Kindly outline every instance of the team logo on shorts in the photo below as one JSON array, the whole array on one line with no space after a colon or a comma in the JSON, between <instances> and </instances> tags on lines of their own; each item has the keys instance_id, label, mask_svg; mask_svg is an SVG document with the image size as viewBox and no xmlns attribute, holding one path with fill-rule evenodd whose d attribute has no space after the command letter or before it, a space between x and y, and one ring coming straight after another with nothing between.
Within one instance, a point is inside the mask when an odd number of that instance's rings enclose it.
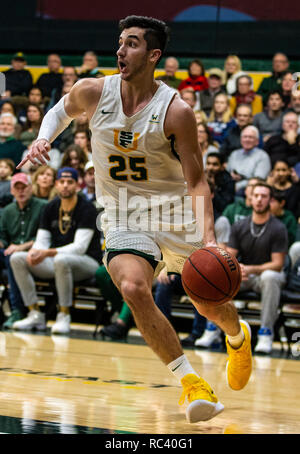
<instances>
[{"instance_id":1,"label":"team logo on shorts","mask_svg":"<svg viewBox=\"0 0 300 454\"><path fill-rule=\"evenodd\" d=\"M125 131L121 131L114 129L114 145L121 151L132 151L137 150L138 146L138 140L140 133L136 133Z\"/></svg>"}]
</instances>

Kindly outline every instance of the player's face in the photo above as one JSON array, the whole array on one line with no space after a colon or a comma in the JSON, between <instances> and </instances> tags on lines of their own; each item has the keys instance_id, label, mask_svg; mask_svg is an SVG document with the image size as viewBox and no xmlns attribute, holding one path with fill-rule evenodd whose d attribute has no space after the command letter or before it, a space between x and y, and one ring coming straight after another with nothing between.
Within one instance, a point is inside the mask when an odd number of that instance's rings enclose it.
<instances>
[{"instance_id":1,"label":"player's face","mask_svg":"<svg viewBox=\"0 0 300 454\"><path fill-rule=\"evenodd\" d=\"M253 211L258 214L263 214L270 210L270 191L267 187L261 186L256 186L253 190L251 203L252 205Z\"/></svg>"},{"instance_id":2,"label":"player's face","mask_svg":"<svg viewBox=\"0 0 300 454\"><path fill-rule=\"evenodd\" d=\"M117 52L118 66L122 80L131 80L135 77L145 72L148 65L151 51L147 51L147 44L144 38L145 30L136 27L132 27L122 31L119 40L119 48Z\"/></svg>"}]
</instances>

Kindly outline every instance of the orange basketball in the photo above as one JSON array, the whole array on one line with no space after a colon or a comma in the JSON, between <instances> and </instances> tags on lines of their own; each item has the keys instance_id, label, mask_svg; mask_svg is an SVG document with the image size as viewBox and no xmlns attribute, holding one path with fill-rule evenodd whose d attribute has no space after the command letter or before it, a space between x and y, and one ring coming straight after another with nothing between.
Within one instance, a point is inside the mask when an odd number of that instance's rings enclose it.
<instances>
[{"instance_id":1,"label":"orange basketball","mask_svg":"<svg viewBox=\"0 0 300 454\"><path fill-rule=\"evenodd\" d=\"M240 266L236 258L221 248L217 247L207 247L196 251L185 261L181 277L183 286L188 296L195 302L211 304L217 306L229 301L236 295L239 290L241 281L241 271Z\"/></svg>"}]
</instances>

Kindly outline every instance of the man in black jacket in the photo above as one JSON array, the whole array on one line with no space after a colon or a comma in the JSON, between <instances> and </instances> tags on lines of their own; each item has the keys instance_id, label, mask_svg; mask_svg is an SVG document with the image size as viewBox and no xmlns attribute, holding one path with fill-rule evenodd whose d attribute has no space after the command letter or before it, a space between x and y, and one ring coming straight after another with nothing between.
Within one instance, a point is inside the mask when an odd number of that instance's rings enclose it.
<instances>
[{"instance_id":1,"label":"man in black jacket","mask_svg":"<svg viewBox=\"0 0 300 454\"><path fill-rule=\"evenodd\" d=\"M214 197L213 202L214 208L218 213L222 213L226 206L233 203L235 194L235 185L233 180L230 174L224 168L223 164L223 160L221 156L218 152L210 152L207 157L205 170L208 181L212 182L214 186Z\"/></svg>"},{"instance_id":2,"label":"man in black jacket","mask_svg":"<svg viewBox=\"0 0 300 454\"><path fill-rule=\"evenodd\" d=\"M32 86L32 78L31 73L27 70L25 68L27 62L23 53L18 51L13 57L11 63L12 67L8 70L3 72L5 76L6 80L6 90L5 95L6 97L19 96L28 96L30 90Z\"/></svg>"}]
</instances>

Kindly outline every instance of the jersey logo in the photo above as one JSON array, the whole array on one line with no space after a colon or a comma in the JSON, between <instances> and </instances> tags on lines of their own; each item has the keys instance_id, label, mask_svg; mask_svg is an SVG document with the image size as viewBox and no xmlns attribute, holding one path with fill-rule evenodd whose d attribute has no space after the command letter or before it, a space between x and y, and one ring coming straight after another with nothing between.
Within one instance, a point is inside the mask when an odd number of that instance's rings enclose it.
<instances>
[{"instance_id":1,"label":"jersey logo","mask_svg":"<svg viewBox=\"0 0 300 454\"><path fill-rule=\"evenodd\" d=\"M103 108L101 111L102 114L110 114L115 113L110 111L105 111Z\"/></svg>"},{"instance_id":2,"label":"jersey logo","mask_svg":"<svg viewBox=\"0 0 300 454\"><path fill-rule=\"evenodd\" d=\"M114 129L114 145L121 151L132 151L137 150L138 144L138 140L140 133L136 133L124 131L121 131Z\"/></svg>"},{"instance_id":3,"label":"jersey logo","mask_svg":"<svg viewBox=\"0 0 300 454\"><path fill-rule=\"evenodd\" d=\"M148 121L151 123L158 123L160 122L159 117L159 115L153 115L152 113L151 120Z\"/></svg>"}]
</instances>

